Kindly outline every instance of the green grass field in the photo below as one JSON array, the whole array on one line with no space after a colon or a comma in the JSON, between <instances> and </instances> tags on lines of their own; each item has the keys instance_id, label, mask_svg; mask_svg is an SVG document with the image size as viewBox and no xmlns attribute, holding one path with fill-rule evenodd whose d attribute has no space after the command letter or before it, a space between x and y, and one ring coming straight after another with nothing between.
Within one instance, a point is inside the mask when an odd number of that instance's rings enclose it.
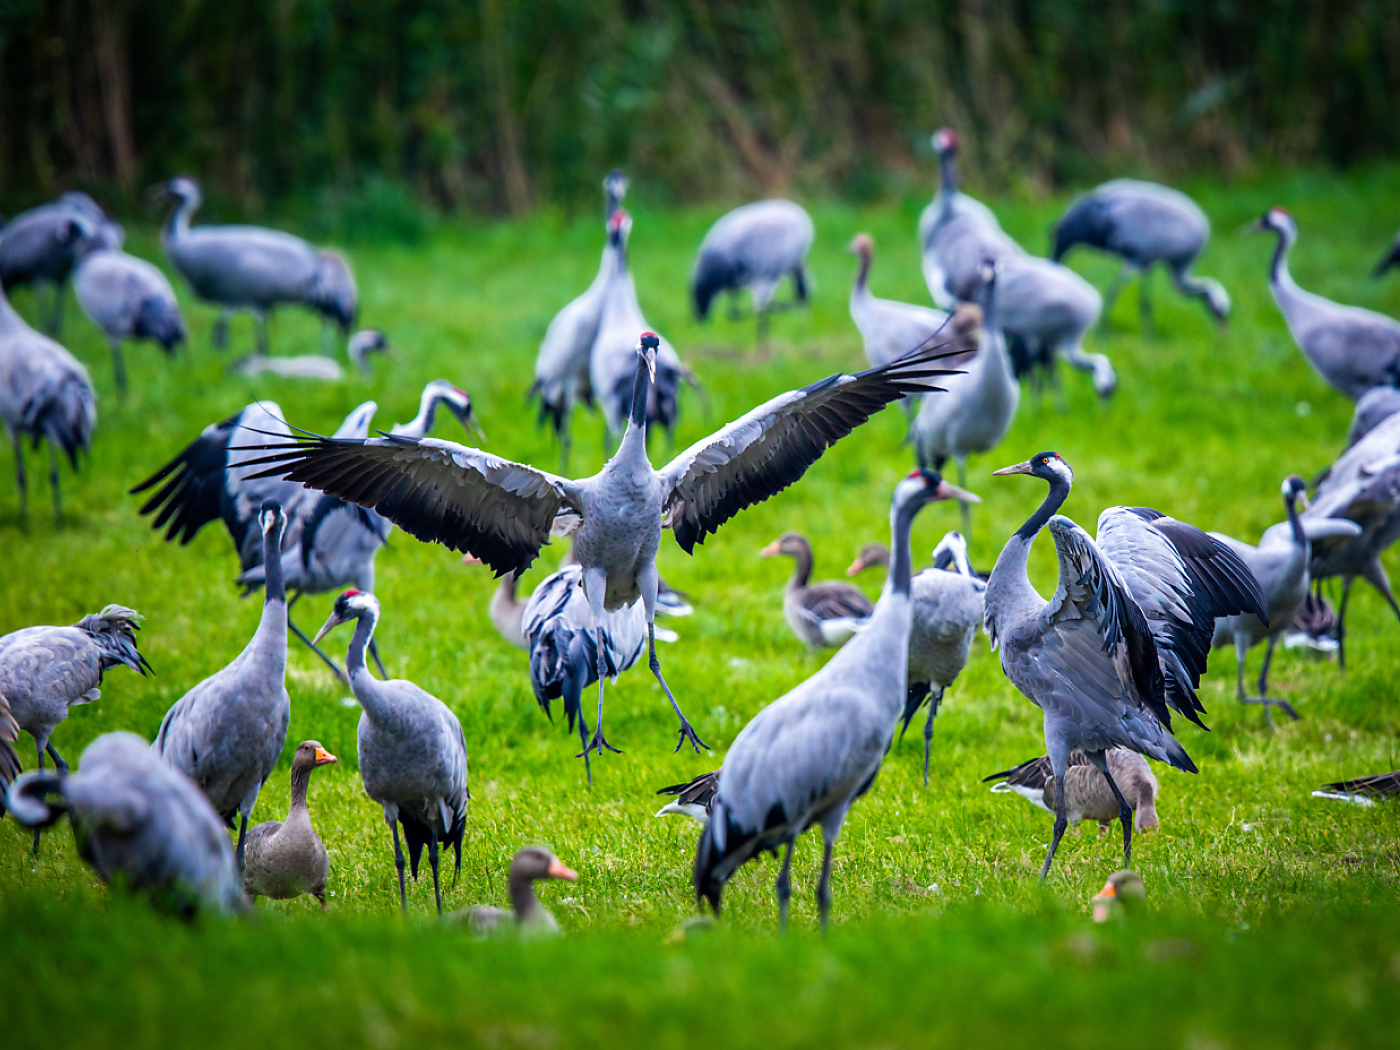
<instances>
[{"instance_id":1,"label":"green grass field","mask_svg":"<svg viewBox=\"0 0 1400 1050\"><path fill-rule=\"evenodd\" d=\"M288 677L293 717L283 764L261 794L256 819L283 817L294 744L315 737L343 760L313 778L311 812L332 859L328 916L309 899L259 904L255 918L181 925L97 884L60 826L33 858L19 826L0 821L0 985L14 1045L161 1046L259 1044L549 1046L1103 1044L1111 1038L1149 1047L1390 1046L1400 1010L1400 827L1395 806L1364 809L1310 798L1320 782L1400 766L1397 627L1376 593L1359 586L1349 623L1350 670L1297 650L1279 653L1272 680L1304 718L1268 732L1260 709L1235 704L1233 653L1217 653L1201 692L1213 732L1178 727L1199 776L1159 768L1161 831L1135 842L1150 907L1127 923L1094 926L1086 902L1122 860L1117 836L1068 835L1047 884L1035 880L1052 820L1017 798L989 794L980 777L1042 752L1039 711L1006 682L982 635L937 724L930 787L922 787L917 734L894 748L873 791L855 807L835 854L833 927L825 941L815 931L816 838L798 845L792 933L777 938L772 861L753 863L730 883L721 928L688 940L667 937L696 910L689 883L697 827L683 818L654 819L656 788L713 768L750 716L820 667L783 623L780 596L791 562L759 560L758 549L789 528L813 539L819 578L838 577L863 542L888 539L888 496L911 462L899 413L887 411L830 452L794 488L738 517L689 558L664 539L660 570L697 608L660 655L671 686L715 754L674 753L674 715L643 666L609 687L609 739L626 752L595 761L590 791L574 739L533 704L525 657L498 638L487 618L490 574L397 532L378 559L379 640L391 674L414 679L461 715L470 751L472 795L461 876L447 904L503 903L505 870L516 847L544 842L581 876L541 890L567 935L558 943L483 943L434 922L430 880L411 888L408 919L399 916L389 834L355 772L356 705L313 656L293 642ZM217 523L185 549L162 543L125 492L210 424L258 397L278 400L293 424L326 433L360 400L379 402L378 427L412 416L423 383L443 376L471 391L492 452L556 469L559 451L524 402L538 341L554 312L592 279L601 242L599 223L544 215L527 223L441 227L415 247L368 244L352 249L365 324L385 328L402 354L338 385L231 376L208 342L215 313L182 295L193 343L173 364L147 346L129 348L133 393L117 401L105 344L70 301L66 342L94 373L101 413L90 462L64 481L70 523L54 532L38 457L31 455L33 513L19 520L7 453L0 456L0 630L71 621L112 601L141 610L153 678L111 671L98 704L74 709L54 743L73 762L96 734L123 728L150 737L170 703L238 653L257 625L258 599L237 599L236 557ZM1213 219L1216 235L1198 269L1226 283L1236 307L1227 333L1155 276L1156 336L1139 333L1135 287L1122 296L1105 339L1121 381L1112 403L1097 403L1085 375L1065 371L1066 413L1028 393L1004 446L972 464L968 485L985 499L974 518L972 561L983 570L1044 495L1043 483L990 477L990 470L1054 447L1075 467L1077 487L1063 511L1090 529L1103 506L1140 503L1251 541L1283 514L1278 485L1288 472L1312 476L1340 451L1352 406L1318 380L1291 341L1264 283L1271 239L1235 232L1273 203L1290 207L1302 228L1292 270L1303 287L1400 316L1400 280L1368 277L1399 219L1400 166L1340 174L1303 172L1188 186ZM684 291L694 248L721 208L657 213L634 187L632 257L644 310L705 382L711 411L686 394L681 446L772 395L864 361L847 309L853 233L875 236L874 293L924 303L914 227L922 199L867 209L817 203L811 310L776 318L770 351L755 352L752 325L692 320ZM1063 198L994 201L1008 231L1039 252ZM287 310L273 322L275 351L317 352L318 323ZM918 561L958 518L950 504L930 506L914 525ZM575 417L575 474L601 465L601 421ZM1031 569L1044 594L1054 588L1053 544L1042 539ZM1084 252L1071 263L1103 289L1116 264ZM299 626L314 631L330 609L327 595L297 607ZM132 228L128 248L160 259L154 228ZM560 560L552 547L524 581L530 588ZM251 325L234 325L235 355L251 344ZM436 436L467 440L447 417ZM328 642L343 657L344 628Z\"/></svg>"}]
</instances>

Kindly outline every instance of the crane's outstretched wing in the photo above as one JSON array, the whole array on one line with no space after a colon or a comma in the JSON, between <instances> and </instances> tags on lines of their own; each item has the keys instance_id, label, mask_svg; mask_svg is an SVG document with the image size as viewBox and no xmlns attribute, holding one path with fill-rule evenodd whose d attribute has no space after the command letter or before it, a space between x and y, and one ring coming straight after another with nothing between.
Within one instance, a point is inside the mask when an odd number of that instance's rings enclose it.
<instances>
[{"instance_id":1,"label":"crane's outstretched wing","mask_svg":"<svg viewBox=\"0 0 1400 1050\"><path fill-rule=\"evenodd\" d=\"M1105 555L1112 560L1147 619L1161 658L1168 705L1199 725L1204 708L1195 692L1206 667L1217 617L1252 613L1268 624L1267 601L1251 570L1230 547L1195 527L1147 508L1107 507L1098 520L1096 541Z\"/></svg>"},{"instance_id":2,"label":"crane's outstretched wing","mask_svg":"<svg viewBox=\"0 0 1400 1050\"><path fill-rule=\"evenodd\" d=\"M178 538L181 544L188 544L203 526L222 517L222 499L228 456L229 438L238 425L241 412L220 423L207 426L199 437L153 475L130 490L130 494L138 494L164 481L166 483L139 509L142 515L157 512L151 528L158 530L170 523L165 537L168 542Z\"/></svg>"},{"instance_id":3,"label":"crane's outstretched wing","mask_svg":"<svg viewBox=\"0 0 1400 1050\"><path fill-rule=\"evenodd\" d=\"M1043 614L1047 628L1060 634L1064 658L1074 665L1065 669L1075 678L1076 694L1108 709L1120 704L1146 707L1167 730L1171 730L1170 713L1164 701L1165 686L1154 639L1144 614L1117 569L1084 530L1068 518L1056 514L1048 524L1057 549L1060 570L1059 583ZM1085 635L1111 657L1118 689L1097 690L1089 663L1078 666L1076 654Z\"/></svg>"},{"instance_id":4,"label":"crane's outstretched wing","mask_svg":"<svg viewBox=\"0 0 1400 1050\"><path fill-rule=\"evenodd\" d=\"M677 542L688 553L740 510L767 499L795 482L828 448L889 403L911 394L942 390L927 381L938 376L957 374L957 370L934 367L937 360L965 353L963 347L949 348L952 336L881 366L853 374L837 374L804 388L779 395L681 453L660 472L668 488L665 523L674 530Z\"/></svg>"},{"instance_id":5,"label":"crane's outstretched wing","mask_svg":"<svg viewBox=\"0 0 1400 1050\"><path fill-rule=\"evenodd\" d=\"M576 513L565 492L566 481L542 471L448 441L397 437L338 439L300 435L287 443L252 446L246 450L268 453L250 463L269 467L254 477L280 476L375 511L415 537L476 556L500 575L512 570L522 574L535 559L560 514Z\"/></svg>"}]
</instances>

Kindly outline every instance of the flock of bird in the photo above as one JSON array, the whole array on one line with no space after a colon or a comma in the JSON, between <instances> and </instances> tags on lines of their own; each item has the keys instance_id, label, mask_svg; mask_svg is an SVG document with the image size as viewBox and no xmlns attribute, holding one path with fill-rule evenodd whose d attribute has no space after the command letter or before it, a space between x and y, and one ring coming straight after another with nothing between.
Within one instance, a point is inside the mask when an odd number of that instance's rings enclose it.
<instances>
[{"instance_id":1,"label":"flock of bird","mask_svg":"<svg viewBox=\"0 0 1400 1050\"><path fill-rule=\"evenodd\" d=\"M900 403L918 466L892 493L889 544L866 544L847 573L887 569L878 603L846 581L813 583L813 549L801 533L786 533L761 552L795 559L782 607L794 634L810 647L841 647L820 670L753 716L714 770L658 792L672 799L659 812L688 815L703 825L694 860L693 890L718 915L726 882L754 856L784 852L775 892L786 925L795 840L819 826L825 845L816 899L823 927L830 913L833 850L851 806L870 789L895 738L924 708L924 778L927 785L935 718L982 628L1011 683L1043 712L1046 754L986 778L1055 814L1043 879L1071 821L1121 822L1125 867L1131 864L1132 832L1156 828L1158 784L1145 758L1196 773L1172 718L1203 725L1198 688L1212 648L1235 647L1240 701L1299 715L1267 687L1273 650L1295 625L1329 619L1316 584L1341 576L1343 597L1331 628L1343 667L1347 601L1355 578L1368 580L1400 614L1379 558L1400 532L1400 323L1300 290L1286 268L1297 225L1277 207L1256 225L1278 237L1268 282L1297 344L1324 380L1358 403L1348 446L1312 488L1294 474L1282 482L1284 518L1252 545L1144 508L1109 507L1092 535L1061 513L1075 474L1054 450L992 473L1039 478L1048 491L984 577L971 568L965 538L978 497L966 489L967 457L997 449L1020 405L1020 380L1056 387L1059 359L1088 372L1099 395L1111 396L1119 380L1110 360L1083 347L1103 311L1103 296L1059 260L1080 243L1123 259L1110 297L1138 275L1144 324L1151 324L1146 275L1158 262L1223 325L1231 302L1220 283L1191 273L1210 233L1204 214L1184 194L1150 183L1116 179L1073 202L1054 229L1054 259L1031 256L956 181L957 134L935 134L942 182L919 222L922 268L934 306L875 298L869 287L875 245L861 233L849 309L871 367L777 395L656 467L648 454L649 430L673 431L683 385L698 383L670 343L647 325L629 266L625 176L604 179L604 251L596 280L551 321L540 348L531 392L568 458L573 407L596 406L606 422L607 463L593 477L574 479L430 435L440 406L480 436L469 395L443 379L426 385L416 419L370 437L376 403L358 405L329 438L294 428L278 405L262 400L209 427L133 491L166 539L186 544L208 523L222 520L237 555L244 594L263 590L263 616L243 652L172 705L151 744L128 732L99 737L72 771L52 742L70 707L98 700L105 672L121 665L145 675L136 611L113 604L71 626L31 626L0 638L0 773L7 810L35 835L67 814L81 855L105 881L119 878L180 914L243 909L251 897L325 896L330 861L306 807L311 772L338 760L313 739L294 751L288 818L249 827L251 812L285 748L292 703L285 684L289 633L311 648L349 686L362 710L356 741L361 782L389 825L403 911L425 847L441 914L440 849L450 845L458 873L470 799L466 732L452 709L411 681L388 678L376 645L375 559L394 526L487 566L502 579L489 610L502 637L527 653L531 688L546 716L558 698L592 783L594 759L619 750L603 734L605 684L645 659L678 720L677 748L707 749L664 678L656 642L676 639L655 617L692 611L660 578L655 561L666 529L688 555L739 512L795 484L825 451L890 403ZM171 352L187 335L172 288L157 268L122 251L122 232L88 196L73 193L14 218L0 230L2 284L52 286L46 336L32 329L0 294L0 414L15 447L21 506L26 495L22 440L49 443L56 516L60 450L76 465L96 426L96 398L86 369L59 344L66 282L111 346L119 391L125 387L122 340L149 339ZM304 304L348 335L358 308L347 260L284 233L250 226L191 226L202 197L194 180L180 176L161 188L175 205L162 237L170 264L199 299L220 307L213 341L224 346L231 312L252 313L258 342L240 369L319 379L340 375L337 361L271 357L266 318L278 305ZM747 292L763 336L770 311L808 301L813 222L798 204L772 199L726 214L703 239L690 280L693 306L703 320L723 293L734 317ZM475 931L557 929L531 887L540 878L576 878L551 852L529 846L510 865L511 912L479 907L452 913ZM958 501L963 532L947 532L926 569L914 570L910 526L927 503ZM1027 577L1029 550L1048 527L1059 559L1059 585L1047 601ZM516 583L553 536L571 538L569 558L522 600ZM289 619L301 596L341 592L315 638ZM1330 785L1328 795L1353 799L1400 791L1398 773ZM350 336L347 355L361 369L388 339L373 329ZM343 669L320 645L339 624L354 624ZM1243 682L1247 650L1268 641L1256 696ZM38 768L22 774L15 746L22 730L33 737ZM597 683L591 727L583 693ZM940 475L951 458L959 484Z\"/></svg>"}]
</instances>

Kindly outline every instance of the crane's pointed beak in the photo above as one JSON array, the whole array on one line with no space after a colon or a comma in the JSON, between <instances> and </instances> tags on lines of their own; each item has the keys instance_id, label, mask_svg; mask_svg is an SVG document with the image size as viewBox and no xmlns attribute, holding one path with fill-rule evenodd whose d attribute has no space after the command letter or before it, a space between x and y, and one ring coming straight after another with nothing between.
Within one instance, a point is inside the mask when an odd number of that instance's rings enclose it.
<instances>
[{"instance_id":1,"label":"crane's pointed beak","mask_svg":"<svg viewBox=\"0 0 1400 1050\"><path fill-rule=\"evenodd\" d=\"M1243 234L1265 232L1269 229L1265 224L1265 218L1261 217L1241 226L1238 231L1239 234Z\"/></svg>"},{"instance_id":2,"label":"crane's pointed beak","mask_svg":"<svg viewBox=\"0 0 1400 1050\"><path fill-rule=\"evenodd\" d=\"M1033 474L1032 462L1028 460L1024 462L996 470L991 473L996 476L1019 474Z\"/></svg>"},{"instance_id":3,"label":"crane's pointed beak","mask_svg":"<svg viewBox=\"0 0 1400 1050\"><path fill-rule=\"evenodd\" d=\"M338 763L338 758L321 747L317 747L315 751L315 766Z\"/></svg>"},{"instance_id":4,"label":"crane's pointed beak","mask_svg":"<svg viewBox=\"0 0 1400 1050\"><path fill-rule=\"evenodd\" d=\"M473 414L469 411L463 423L478 439L483 444L487 443L487 437Z\"/></svg>"},{"instance_id":5,"label":"crane's pointed beak","mask_svg":"<svg viewBox=\"0 0 1400 1050\"><path fill-rule=\"evenodd\" d=\"M330 632L333 628L346 621L338 616L336 612L333 611L318 632L314 638L312 644L315 645L319 643L324 636Z\"/></svg>"},{"instance_id":6,"label":"crane's pointed beak","mask_svg":"<svg viewBox=\"0 0 1400 1050\"><path fill-rule=\"evenodd\" d=\"M575 881L578 877L576 872L562 864L557 858L552 858L547 869L547 874L549 877L571 881Z\"/></svg>"},{"instance_id":7,"label":"crane's pointed beak","mask_svg":"<svg viewBox=\"0 0 1400 1050\"><path fill-rule=\"evenodd\" d=\"M967 503L981 503L980 497L973 493L950 484L945 480L940 480L939 484L934 491L934 499L939 500L955 499Z\"/></svg>"},{"instance_id":8,"label":"crane's pointed beak","mask_svg":"<svg viewBox=\"0 0 1400 1050\"><path fill-rule=\"evenodd\" d=\"M656 351L648 347L645 358L649 373L650 380L654 385L656 378Z\"/></svg>"}]
</instances>

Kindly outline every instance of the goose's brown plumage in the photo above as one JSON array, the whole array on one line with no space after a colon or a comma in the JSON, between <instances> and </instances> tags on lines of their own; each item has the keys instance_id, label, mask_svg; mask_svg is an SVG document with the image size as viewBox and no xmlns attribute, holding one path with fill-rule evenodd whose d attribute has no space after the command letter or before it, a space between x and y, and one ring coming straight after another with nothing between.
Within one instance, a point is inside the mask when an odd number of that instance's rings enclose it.
<instances>
[{"instance_id":1,"label":"goose's brown plumage","mask_svg":"<svg viewBox=\"0 0 1400 1050\"><path fill-rule=\"evenodd\" d=\"M292 764L289 812L285 821L267 821L249 830L245 846L244 888L250 897L265 896L275 899L286 899L310 893L326 906L325 889L329 868L328 854L312 824L307 806L307 793L312 771L319 766L338 762L337 758L325 750L318 741L310 740L299 745Z\"/></svg>"}]
</instances>

